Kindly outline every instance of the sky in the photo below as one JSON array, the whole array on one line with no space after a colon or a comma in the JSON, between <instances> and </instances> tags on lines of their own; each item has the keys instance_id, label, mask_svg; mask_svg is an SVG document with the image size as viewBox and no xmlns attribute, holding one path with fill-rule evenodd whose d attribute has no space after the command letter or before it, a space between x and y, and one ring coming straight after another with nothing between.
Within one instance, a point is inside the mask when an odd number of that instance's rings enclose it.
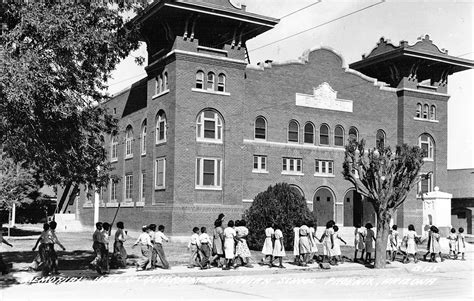
<instances>
[{"instance_id":1,"label":"sky","mask_svg":"<svg viewBox=\"0 0 474 301\"><path fill-rule=\"evenodd\" d=\"M342 55L347 64L360 60L362 54L369 54L381 37L388 39L397 46L401 40L407 40L411 46L419 38L429 33L431 41L441 49L447 49L451 55L473 60L474 56L473 16L474 12L474 1L423 0L362 0L358 1L324 0L320 1L312 0L240 0L247 5L247 11L281 19L279 24L273 29L247 42L251 64L270 59L274 61L283 61L297 59L308 49L321 46L329 46ZM448 102L448 169L474 168L474 69L450 75L448 82L448 94L452 96ZM134 63L134 57L139 56L147 57L145 45L124 60L112 74L112 78L109 82L109 93L113 94L128 88L131 84L145 76L144 66L139 66ZM282 39L292 35L289 39Z\"/></svg>"}]
</instances>

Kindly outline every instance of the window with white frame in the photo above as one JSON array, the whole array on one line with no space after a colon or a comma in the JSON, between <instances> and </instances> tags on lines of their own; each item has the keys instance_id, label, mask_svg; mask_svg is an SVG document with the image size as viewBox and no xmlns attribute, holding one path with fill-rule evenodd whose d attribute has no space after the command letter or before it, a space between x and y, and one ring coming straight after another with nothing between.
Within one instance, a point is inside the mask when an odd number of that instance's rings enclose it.
<instances>
[{"instance_id":1,"label":"window with white frame","mask_svg":"<svg viewBox=\"0 0 474 301\"><path fill-rule=\"evenodd\" d=\"M160 94L163 90L163 77L164 76L160 75L155 79L155 95Z\"/></svg>"},{"instance_id":2,"label":"window with white frame","mask_svg":"<svg viewBox=\"0 0 474 301\"><path fill-rule=\"evenodd\" d=\"M222 120L220 116L217 112L210 110L205 110L200 113L197 118L196 125L196 132L197 140L199 141L222 142L222 136L223 124Z\"/></svg>"},{"instance_id":3,"label":"window with white frame","mask_svg":"<svg viewBox=\"0 0 474 301\"><path fill-rule=\"evenodd\" d=\"M300 158L283 158L282 161L282 173L291 174L300 174L303 172L302 165L302 159Z\"/></svg>"},{"instance_id":4,"label":"window with white frame","mask_svg":"<svg viewBox=\"0 0 474 301\"><path fill-rule=\"evenodd\" d=\"M215 89L215 74L213 72L209 72L207 76L207 90L214 91Z\"/></svg>"},{"instance_id":5,"label":"window with white frame","mask_svg":"<svg viewBox=\"0 0 474 301\"><path fill-rule=\"evenodd\" d=\"M199 71L196 73L196 77L195 88L198 89L204 89L204 73L203 71Z\"/></svg>"},{"instance_id":6,"label":"window with white frame","mask_svg":"<svg viewBox=\"0 0 474 301\"><path fill-rule=\"evenodd\" d=\"M145 185L146 173L144 172L142 172L140 176L140 200L141 202L145 202Z\"/></svg>"},{"instance_id":7,"label":"window with white frame","mask_svg":"<svg viewBox=\"0 0 474 301\"><path fill-rule=\"evenodd\" d=\"M147 126L146 119L143 123L142 127L141 136L141 155L145 155L146 153L146 138Z\"/></svg>"},{"instance_id":8,"label":"window with white frame","mask_svg":"<svg viewBox=\"0 0 474 301\"><path fill-rule=\"evenodd\" d=\"M295 120L291 120L289 123L288 130L288 142L299 142L299 125Z\"/></svg>"},{"instance_id":9,"label":"window with white frame","mask_svg":"<svg viewBox=\"0 0 474 301\"><path fill-rule=\"evenodd\" d=\"M221 159L209 158L196 158L196 188L209 189L221 189L222 185L222 177L221 179L222 171L222 163Z\"/></svg>"},{"instance_id":10,"label":"window with white frame","mask_svg":"<svg viewBox=\"0 0 474 301\"><path fill-rule=\"evenodd\" d=\"M429 106L430 105L426 104L423 107L423 119L428 119L429 113Z\"/></svg>"},{"instance_id":11,"label":"window with white frame","mask_svg":"<svg viewBox=\"0 0 474 301\"><path fill-rule=\"evenodd\" d=\"M433 191L433 184L432 173L423 173L421 174L420 175L421 179L420 180L418 183L418 187L417 191L419 195Z\"/></svg>"},{"instance_id":12,"label":"window with white frame","mask_svg":"<svg viewBox=\"0 0 474 301\"><path fill-rule=\"evenodd\" d=\"M254 135L255 139L260 139L265 140L266 138L266 119L260 116L256 118L255 123L255 131Z\"/></svg>"},{"instance_id":13,"label":"window with white frame","mask_svg":"<svg viewBox=\"0 0 474 301\"><path fill-rule=\"evenodd\" d=\"M118 159L117 149L118 145L118 138L115 134L111 139L111 161L117 161Z\"/></svg>"},{"instance_id":14,"label":"window with white frame","mask_svg":"<svg viewBox=\"0 0 474 301\"><path fill-rule=\"evenodd\" d=\"M128 126L126 130L126 134L125 149L125 158L128 158L133 157L133 131L131 126Z\"/></svg>"},{"instance_id":15,"label":"window with white frame","mask_svg":"<svg viewBox=\"0 0 474 301\"><path fill-rule=\"evenodd\" d=\"M309 122L305 124L304 131L304 143L314 144L314 127L312 123Z\"/></svg>"},{"instance_id":16,"label":"window with white frame","mask_svg":"<svg viewBox=\"0 0 474 301\"><path fill-rule=\"evenodd\" d=\"M165 111L160 110L157 116L156 127L156 143L162 143L166 142L167 135L167 123L166 116L164 112Z\"/></svg>"},{"instance_id":17,"label":"window with white frame","mask_svg":"<svg viewBox=\"0 0 474 301\"><path fill-rule=\"evenodd\" d=\"M130 203L128 202L132 202L133 184L133 175L131 174L126 174L125 177L125 202Z\"/></svg>"},{"instance_id":18,"label":"window with white frame","mask_svg":"<svg viewBox=\"0 0 474 301\"><path fill-rule=\"evenodd\" d=\"M431 105L430 110L430 120L436 120L436 107L435 105Z\"/></svg>"},{"instance_id":19,"label":"window with white frame","mask_svg":"<svg viewBox=\"0 0 474 301\"><path fill-rule=\"evenodd\" d=\"M110 193L110 201L113 202L117 202L117 187L118 183L112 180L111 181L110 188L111 186Z\"/></svg>"},{"instance_id":20,"label":"window with white frame","mask_svg":"<svg viewBox=\"0 0 474 301\"><path fill-rule=\"evenodd\" d=\"M259 172L263 173L267 172L267 156L259 155L254 155L253 158L253 172Z\"/></svg>"},{"instance_id":21,"label":"window with white frame","mask_svg":"<svg viewBox=\"0 0 474 301\"><path fill-rule=\"evenodd\" d=\"M422 116L422 105L421 103L417 103L416 117L419 118L423 117Z\"/></svg>"},{"instance_id":22,"label":"window with white frame","mask_svg":"<svg viewBox=\"0 0 474 301\"><path fill-rule=\"evenodd\" d=\"M350 127L349 132L349 139L356 141L358 141L358 131L356 127Z\"/></svg>"},{"instance_id":23,"label":"window with white frame","mask_svg":"<svg viewBox=\"0 0 474 301\"><path fill-rule=\"evenodd\" d=\"M434 143L432 138L431 136L426 134L422 134L419 138L419 147L422 149L424 157L427 160L434 160L435 151L434 147Z\"/></svg>"},{"instance_id":24,"label":"window with white frame","mask_svg":"<svg viewBox=\"0 0 474 301\"><path fill-rule=\"evenodd\" d=\"M226 84L226 77L223 73L219 74L218 78L217 91L221 92L225 92L226 88L225 86Z\"/></svg>"},{"instance_id":25,"label":"window with white frame","mask_svg":"<svg viewBox=\"0 0 474 301\"><path fill-rule=\"evenodd\" d=\"M163 91L165 91L169 90L168 74L167 72L164 72L163 79Z\"/></svg>"},{"instance_id":26,"label":"window with white frame","mask_svg":"<svg viewBox=\"0 0 474 301\"><path fill-rule=\"evenodd\" d=\"M166 158L159 158L155 160L155 189L165 189L166 166Z\"/></svg>"},{"instance_id":27,"label":"window with white frame","mask_svg":"<svg viewBox=\"0 0 474 301\"><path fill-rule=\"evenodd\" d=\"M334 175L333 164L333 160L324 160L316 159L315 162L315 175Z\"/></svg>"},{"instance_id":28,"label":"window with white frame","mask_svg":"<svg viewBox=\"0 0 474 301\"><path fill-rule=\"evenodd\" d=\"M334 145L337 146L344 146L344 128L343 130L342 126L336 126L334 132Z\"/></svg>"},{"instance_id":29,"label":"window with white frame","mask_svg":"<svg viewBox=\"0 0 474 301\"><path fill-rule=\"evenodd\" d=\"M329 145L329 126L325 124L322 124L320 127L320 144L323 145Z\"/></svg>"},{"instance_id":30,"label":"window with white frame","mask_svg":"<svg viewBox=\"0 0 474 301\"><path fill-rule=\"evenodd\" d=\"M376 134L376 148L381 149L383 149L385 147L385 143L386 137L385 132L383 130L379 129Z\"/></svg>"}]
</instances>

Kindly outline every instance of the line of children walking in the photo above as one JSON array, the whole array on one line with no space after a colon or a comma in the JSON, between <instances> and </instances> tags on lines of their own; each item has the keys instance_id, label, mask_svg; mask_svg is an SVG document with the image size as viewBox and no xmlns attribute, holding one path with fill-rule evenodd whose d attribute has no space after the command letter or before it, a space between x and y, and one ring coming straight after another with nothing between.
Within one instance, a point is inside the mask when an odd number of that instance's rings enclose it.
<instances>
[{"instance_id":1,"label":"line of children walking","mask_svg":"<svg viewBox=\"0 0 474 301\"><path fill-rule=\"evenodd\" d=\"M144 270L154 269L158 267L165 269L170 269L170 266L167 260L163 247L163 242L167 242L169 241L168 237L164 233L165 227L162 225L158 226L158 232L157 229L156 224L150 224L150 225L142 227L142 232L132 247L133 248L139 244L141 251L141 257L136 264L137 271ZM159 258L161 262L161 267L157 263Z\"/></svg>"},{"instance_id":2,"label":"line of children walking","mask_svg":"<svg viewBox=\"0 0 474 301\"><path fill-rule=\"evenodd\" d=\"M200 230L197 226L193 228L193 233L188 244L188 248L191 252L188 266L189 268L198 267L202 269L208 269L213 265L220 267L224 270L228 270L239 266L252 267L250 263L251 254L246 241L249 231L244 220L229 221L225 230L222 226L224 215L220 214L214 224L215 228L213 232L212 239L207 233L207 228L202 226Z\"/></svg>"}]
</instances>

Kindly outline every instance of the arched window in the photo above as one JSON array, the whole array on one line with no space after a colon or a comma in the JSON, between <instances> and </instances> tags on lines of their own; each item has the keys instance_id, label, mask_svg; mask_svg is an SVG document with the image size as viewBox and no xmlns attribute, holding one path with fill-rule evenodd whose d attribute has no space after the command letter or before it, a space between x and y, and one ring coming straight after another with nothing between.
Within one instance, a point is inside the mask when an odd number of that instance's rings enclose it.
<instances>
[{"instance_id":1,"label":"arched window","mask_svg":"<svg viewBox=\"0 0 474 301\"><path fill-rule=\"evenodd\" d=\"M161 75L159 75L157 79L156 89L155 94L158 94L162 92L163 90L163 76Z\"/></svg>"},{"instance_id":2,"label":"arched window","mask_svg":"<svg viewBox=\"0 0 474 301\"><path fill-rule=\"evenodd\" d=\"M207 76L207 90L215 91L215 74L213 72L209 72Z\"/></svg>"},{"instance_id":3,"label":"arched window","mask_svg":"<svg viewBox=\"0 0 474 301\"><path fill-rule=\"evenodd\" d=\"M337 125L334 132L334 145L339 146L344 146L344 129L341 127L343 126Z\"/></svg>"},{"instance_id":4,"label":"arched window","mask_svg":"<svg viewBox=\"0 0 474 301\"><path fill-rule=\"evenodd\" d=\"M222 138L223 124L222 119L218 113L212 110L205 110L200 113L197 118L196 125L196 136L198 141L215 141L222 142Z\"/></svg>"},{"instance_id":5,"label":"arched window","mask_svg":"<svg viewBox=\"0 0 474 301\"><path fill-rule=\"evenodd\" d=\"M324 124L323 123L320 127L320 144L323 145L329 145L329 129L328 125Z\"/></svg>"},{"instance_id":6,"label":"arched window","mask_svg":"<svg viewBox=\"0 0 474 301\"><path fill-rule=\"evenodd\" d=\"M204 89L204 72L202 71L198 71L196 74L196 83L195 85L196 89Z\"/></svg>"},{"instance_id":7,"label":"arched window","mask_svg":"<svg viewBox=\"0 0 474 301\"><path fill-rule=\"evenodd\" d=\"M299 127L298 123L294 120L292 120L289 122L288 131L288 141L291 142L299 142Z\"/></svg>"},{"instance_id":8,"label":"arched window","mask_svg":"<svg viewBox=\"0 0 474 301\"><path fill-rule=\"evenodd\" d=\"M305 124L304 131L304 143L308 143L313 144L314 142L314 127L312 123L309 122Z\"/></svg>"},{"instance_id":9,"label":"arched window","mask_svg":"<svg viewBox=\"0 0 474 301\"><path fill-rule=\"evenodd\" d=\"M349 132L349 139L356 141L358 141L358 131L356 127L350 127Z\"/></svg>"},{"instance_id":10,"label":"arched window","mask_svg":"<svg viewBox=\"0 0 474 301\"><path fill-rule=\"evenodd\" d=\"M422 104L420 103L417 104L416 116L417 118L421 118L422 116L421 117L422 111Z\"/></svg>"},{"instance_id":11,"label":"arched window","mask_svg":"<svg viewBox=\"0 0 474 301\"><path fill-rule=\"evenodd\" d=\"M111 161L116 161L118 158L117 150L118 144L118 137L115 135L111 137Z\"/></svg>"},{"instance_id":12,"label":"arched window","mask_svg":"<svg viewBox=\"0 0 474 301\"><path fill-rule=\"evenodd\" d=\"M218 78L218 82L217 89L219 92L225 92L226 78L226 77L223 73L219 74Z\"/></svg>"},{"instance_id":13,"label":"arched window","mask_svg":"<svg viewBox=\"0 0 474 301\"><path fill-rule=\"evenodd\" d=\"M384 131L380 129L379 129L376 134L376 148L384 148L385 144L386 136Z\"/></svg>"},{"instance_id":14,"label":"arched window","mask_svg":"<svg viewBox=\"0 0 474 301\"><path fill-rule=\"evenodd\" d=\"M429 105L425 104L424 106L423 113L423 119L428 119L429 109Z\"/></svg>"},{"instance_id":15,"label":"arched window","mask_svg":"<svg viewBox=\"0 0 474 301\"><path fill-rule=\"evenodd\" d=\"M166 142L167 134L167 122L165 112L161 109L158 113L156 123L156 143L161 143Z\"/></svg>"},{"instance_id":16,"label":"arched window","mask_svg":"<svg viewBox=\"0 0 474 301\"><path fill-rule=\"evenodd\" d=\"M166 71L164 74L163 80L163 84L164 90L165 91L169 90L168 75Z\"/></svg>"},{"instance_id":17,"label":"arched window","mask_svg":"<svg viewBox=\"0 0 474 301\"><path fill-rule=\"evenodd\" d=\"M265 140L266 138L266 120L262 117L260 116L256 118L255 123L255 131L254 135L255 139L261 139Z\"/></svg>"},{"instance_id":18,"label":"arched window","mask_svg":"<svg viewBox=\"0 0 474 301\"><path fill-rule=\"evenodd\" d=\"M129 126L126 128L125 151L125 157L132 157L133 155L133 131L131 126Z\"/></svg>"},{"instance_id":19,"label":"arched window","mask_svg":"<svg viewBox=\"0 0 474 301\"><path fill-rule=\"evenodd\" d=\"M419 147L422 149L424 157L427 159L432 160L434 159L435 151L434 146L434 142L431 136L427 134L421 134L419 138Z\"/></svg>"},{"instance_id":20,"label":"arched window","mask_svg":"<svg viewBox=\"0 0 474 301\"><path fill-rule=\"evenodd\" d=\"M432 105L430 111L430 120L436 120L436 106Z\"/></svg>"},{"instance_id":21,"label":"arched window","mask_svg":"<svg viewBox=\"0 0 474 301\"><path fill-rule=\"evenodd\" d=\"M141 154L144 155L146 154L146 138L147 124L146 120L145 120L142 125L141 136Z\"/></svg>"}]
</instances>

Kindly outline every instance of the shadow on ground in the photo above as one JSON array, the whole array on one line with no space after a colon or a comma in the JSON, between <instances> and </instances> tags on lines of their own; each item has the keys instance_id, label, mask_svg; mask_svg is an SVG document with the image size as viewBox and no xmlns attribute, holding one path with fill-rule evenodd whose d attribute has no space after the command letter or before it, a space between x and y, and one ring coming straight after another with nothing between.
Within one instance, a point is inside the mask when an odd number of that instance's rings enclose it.
<instances>
[{"instance_id":1,"label":"shadow on ground","mask_svg":"<svg viewBox=\"0 0 474 301\"><path fill-rule=\"evenodd\" d=\"M41 233L41 231L31 230L26 230L17 228L13 227L15 228L10 228L10 236L13 238L18 237L22 237L40 235ZM8 232L8 228L4 227L1 230L4 236L6 236Z\"/></svg>"}]
</instances>

